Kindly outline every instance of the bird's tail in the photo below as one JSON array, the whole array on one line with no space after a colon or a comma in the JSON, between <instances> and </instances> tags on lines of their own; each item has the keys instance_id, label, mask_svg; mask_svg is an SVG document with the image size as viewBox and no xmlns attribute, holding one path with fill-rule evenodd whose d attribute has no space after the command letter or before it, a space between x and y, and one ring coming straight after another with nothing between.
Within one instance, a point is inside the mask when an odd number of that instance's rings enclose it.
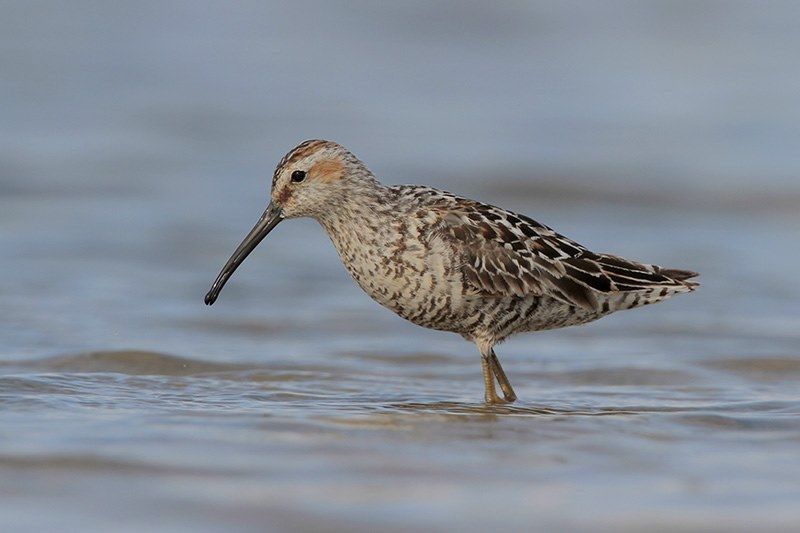
<instances>
[{"instance_id":1,"label":"bird's tail","mask_svg":"<svg viewBox=\"0 0 800 533\"><path fill-rule=\"evenodd\" d=\"M607 312L634 308L659 302L675 295L693 291L699 286L698 282L688 280L698 276L698 273L687 270L663 268L655 265L640 263L609 254L599 254L596 261L604 273L609 277L616 289L606 294L601 303L602 309Z\"/></svg>"}]
</instances>

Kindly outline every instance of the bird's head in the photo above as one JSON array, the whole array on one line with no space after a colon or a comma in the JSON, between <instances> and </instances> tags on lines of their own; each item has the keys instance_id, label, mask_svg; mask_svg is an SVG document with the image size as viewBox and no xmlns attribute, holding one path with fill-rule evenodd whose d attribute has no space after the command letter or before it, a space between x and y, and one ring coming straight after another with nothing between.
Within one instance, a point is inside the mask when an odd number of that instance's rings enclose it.
<instances>
[{"instance_id":1,"label":"bird's head","mask_svg":"<svg viewBox=\"0 0 800 533\"><path fill-rule=\"evenodd\" d=\"M286 154L278 164L272 177L271 202L280 208L283 218L309 217L318 218L335 209L352 194L357 192L358 186L374 179L362 162L342 146L332 141L318 140L309 140L300 144Z\"/></svg>"},{"instance_id":2,"label":"bird's head","mask_svg":"<svg viewBox=\"0 0 800 533\"><path fill-rule=\"evenodd\" d=\"M358 194L360 188L372 186L376 183L372 175L362 162L346 149L335 142L323 140L309 140L300 144L286 154L278 164L273 174L270 203L253 228L233 253L205 297L205 302L208 306L214 303L224 285L236 269L269 232L283 220L288 218L309 217L319 219L342 208L352 196Z\"/></svg>"}]
</instances>

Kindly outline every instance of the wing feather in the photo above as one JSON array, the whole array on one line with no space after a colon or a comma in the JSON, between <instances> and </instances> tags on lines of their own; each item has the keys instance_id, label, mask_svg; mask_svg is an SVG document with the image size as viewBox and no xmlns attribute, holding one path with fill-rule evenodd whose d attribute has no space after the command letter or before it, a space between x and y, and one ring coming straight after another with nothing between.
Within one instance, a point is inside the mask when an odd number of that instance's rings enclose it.
<instances>
[{"instance_id":1,"label":"wing feather","mask_svg":"<svg viewBox=\"0 0 800 533\"><path fill-rule=\"evenodd\" d=\"M645 301L652 293L654 302L675 293L690 291L698 284L684 280L697 274L688 271L670 270L629 260L613 255L595 253L530 218L488 205L443 193L434 204L439 216L438 233L451 242L460 256L465 283L477 294L500 297L550 296L571 305L594 311L608 308L608 302L624 302L624 293L638 293ZM631 305L640 305L637 297Z\"/></svg>"}]
</instances>

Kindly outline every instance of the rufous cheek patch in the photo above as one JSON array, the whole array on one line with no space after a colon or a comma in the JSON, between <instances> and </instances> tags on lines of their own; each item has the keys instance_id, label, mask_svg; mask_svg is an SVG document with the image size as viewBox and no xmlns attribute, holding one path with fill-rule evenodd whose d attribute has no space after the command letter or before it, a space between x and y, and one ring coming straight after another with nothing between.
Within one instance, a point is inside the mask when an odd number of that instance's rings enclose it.
<instances>
[{"instance_id":1,"label":"rufous cheek patch","mask_svg":"<svg viewBox=\"0 0 800 533\"><path fill-rule=\"evenodd\" d=\"M343 177L344 167L342 162L334 159L327 159L314 164L309 170L309 176L313 179L325 183L331 183L339 180Z\"/></svg>"}]
</instances>

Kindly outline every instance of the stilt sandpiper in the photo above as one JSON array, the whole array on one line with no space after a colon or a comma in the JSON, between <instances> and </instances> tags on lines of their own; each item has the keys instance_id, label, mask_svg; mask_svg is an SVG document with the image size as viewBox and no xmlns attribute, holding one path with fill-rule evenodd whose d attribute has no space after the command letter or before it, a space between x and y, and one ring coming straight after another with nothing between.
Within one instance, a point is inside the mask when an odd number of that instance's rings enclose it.
<instances>
[{"instance_id":1,"label":"stilt sandpiper","mask_svg":"<svg viewBox=\"0 0 800 533\"><path fill-rule=\"evenodd\" d=\"M310 217L318 221L331 239L347 271L368 295L400 316L422 327L457 333L475 343L481 356L486 403L514 402L515 393L493 349L496 344L516 333L544 330L586 323L617 311L651 304L695 289L694 272L640 263L609 254L595 253L526 216L428 187L415 185L383 186L357 157L336 142L309 139L290 151L279 163L272 178L271 201L261 217L230 258L204 299L211 306L233 272L269 232L285 218ZM496 394L495 379L500 386L504 399Z\"/></svg>"}]
</instances>

